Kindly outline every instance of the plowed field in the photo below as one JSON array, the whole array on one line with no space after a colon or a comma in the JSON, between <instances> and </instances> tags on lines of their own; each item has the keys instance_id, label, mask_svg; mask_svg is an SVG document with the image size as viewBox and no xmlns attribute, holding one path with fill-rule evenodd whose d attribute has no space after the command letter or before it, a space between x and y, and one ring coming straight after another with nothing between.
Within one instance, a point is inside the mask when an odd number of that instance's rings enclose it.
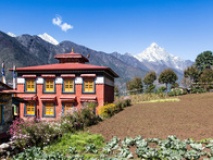
<instances>
[{"instance_id":1,"label":"plowed field","mask_svg":"<svg viewBox=\"0 0 213 160\"><path fill-rule=\"evenodd\" d=\"M106 120L102 122L97 125L93 126L88 129L91 133L100 133L108 140L114 136L118 136L119 138L123 138L127 136L134 137L140 135L144 138L165 138L169 135L176 135L178 138L183 139L192 138L196 140L200 140L206 138L213 138L213 93L207 93L205 94L197 94L181 96L179 97L180 101L178 102L169 102L149 103L145 103L131 106L122 111L111 118Z\"/></svg>"}]
</instances>

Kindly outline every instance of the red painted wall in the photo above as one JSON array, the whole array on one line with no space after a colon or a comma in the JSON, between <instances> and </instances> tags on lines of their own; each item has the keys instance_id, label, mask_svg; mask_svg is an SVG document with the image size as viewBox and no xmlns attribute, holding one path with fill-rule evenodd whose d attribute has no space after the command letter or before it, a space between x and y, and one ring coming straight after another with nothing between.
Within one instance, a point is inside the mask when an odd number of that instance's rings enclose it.
<instances>
[{"instance_id":1,"label":"red painted wall","mask_svg":"<svg viewBox=\"0 0 213 160\"><path fill-rule=\"evenodd\" d=\"M56 84L55 87L55 93L53 94L47 94L43 93L43 84L37 84L36 87L37 93L31 94L34 95L36 94L38 97L37 101L36 99L37 109L37 118L39 118L42 120L53 120L60 119L62 110L62 103L60 98L62 94L63 96L62 89L62 84ZM110 103L112 103L114 100L114 87L102 84L96 84L95 89L96 87L95 93L93 94L82 94L82 84L75 84L75 91L74 95L76 96L76 105L77 109L81 109L82 105L81 97L84 96L90 97L91 96L96 96L97 98L97 108L103 106L105 102ZM56 117L54 118L43 117L42 113L43 105L43 101L39 98L42 96L47 96L50 95L50 96L54 95L56 96L56 100L54 101L56 105ZM28 93L24 93L24 84L17 84L17 91L23 93L18 93L17 96L23 98L26 96L24 95L29 95ZM24 108L25 104L21 102L20 107L20 117L26 119L31 119L35 117L24 117Z\"/></svg>"}]
</instances>

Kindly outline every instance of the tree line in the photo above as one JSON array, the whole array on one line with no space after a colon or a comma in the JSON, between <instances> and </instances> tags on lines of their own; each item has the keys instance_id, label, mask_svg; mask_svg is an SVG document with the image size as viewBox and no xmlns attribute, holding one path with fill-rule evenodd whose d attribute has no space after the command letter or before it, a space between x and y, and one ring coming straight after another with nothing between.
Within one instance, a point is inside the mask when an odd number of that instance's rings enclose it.
<instances>
[{"instance_id":1,"label":"tree line","mask_svg":"<svg viewBox=\"0 0 213 160\"><path fill-rule=\"evenodd\" d=\"M207 91L213 89L213 53L210 51L204 51L197 56L195 60L195 63L184 70L184 77L182 81L182 86L183 86L187 89L194 92ZM134 90L137 90L137 92L143 92L150 93L154 91L156 87L157 86L153 84L157 79L160 84L164 84L165 86L163 89L163 91L167 90L169 86L172 88L178 87L180 85L175 81L179 80L177 75L172 69L168 68L167 68L160 73L158 77L155 71L151 71L146 74L143 79L140 77L135 77L126 83L126 87L130 94L134 92ZM118 88L116 86L115 91L118 92Z\"/></svg>"},{"instance_id":2,"label":"tree line","mask_svg":"<svg viewBox=\"0 0 213 160\"><path fill-rule=\"evenodd\" d=\"M212 51L205 51L201 53L197 56L197 57L194 64L186 69L184 72L184 76L183 83L187 87L189 87L195 90L201 90L208 91L212 89L213 89L213 55Z\"/></svg>"}]
</instances>

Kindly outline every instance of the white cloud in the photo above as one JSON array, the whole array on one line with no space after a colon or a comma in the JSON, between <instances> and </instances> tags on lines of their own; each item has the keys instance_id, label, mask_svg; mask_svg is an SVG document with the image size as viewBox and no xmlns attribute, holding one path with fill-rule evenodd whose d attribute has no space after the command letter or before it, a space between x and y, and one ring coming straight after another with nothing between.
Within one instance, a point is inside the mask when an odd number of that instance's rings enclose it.
<instances>
[{"instance_id":1,"label":"white cloud","mask_svg":"<svg viewBox=\"0 0 213 160\"><path fill-rule=\"evenodd\" d=\"M52 23L57 26L61 28L63 32L64 31L65 32L70 29L73 29L73 26L65 22L62 22L62 18L60 16L56 16L56 17L52 19Z\"/></svg>"},{"instance_id":2,"label":"white cloud","mask_svg":"<svg viewBox=\"0 0 213 160\"><path fill-rule=\"evenodd\" d=\"M60 26L62 22L62 21L61 17L55 17L57 18L53 18L52 23L55 25Z\"/></svg>"},{"instance_id":3,"label":"white cloud","mask_svg":"<svg viewBox=\"0 0 213 160\"><path fill-rule=\"evenodd\" d=\"M64 23L61 25L61 29L66 32L67 30L72 29L73 29L73 26L70 25L66 23Z\"/></svg>"}]
</instances>

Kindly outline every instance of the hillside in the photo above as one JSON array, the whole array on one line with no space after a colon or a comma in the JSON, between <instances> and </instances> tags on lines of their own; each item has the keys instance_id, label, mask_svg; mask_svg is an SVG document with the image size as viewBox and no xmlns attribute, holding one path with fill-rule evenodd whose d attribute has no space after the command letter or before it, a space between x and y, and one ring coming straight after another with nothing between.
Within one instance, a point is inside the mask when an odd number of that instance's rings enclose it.
<instances>
[{"instance_id":1,"label":"hillside","mask_svg":"<svg viewBox=\"0 0 213 160\"><path fill-rule=\"evenodd\" d=\"M72 47L76 53L83 54L85 56L90 55L89 59L91 64L99 65L103 66L107 66L113 69L121 78L116 79L116 84L120 87L125 87L125 82L129 80L135 76L139 76L143 77L147 72L147 68L139 68L136 66L128 64L115 56L111 54L106 54L108 53L93 50L81 45L79 45L70 41L64 41L56 45L50 43L44 40L38 36L33 36L25 34L17 37L12 37L0 31L0 63L5 62L7 82L11 82L12 78L12 73L9 72L8 69L13 67L13 62L17 67L22 66L29 66L43 64L48 64L57 63L57 60L54 59L54 55L59 53L63 53L70 52Z\"/></svg>"}]
</instances>

